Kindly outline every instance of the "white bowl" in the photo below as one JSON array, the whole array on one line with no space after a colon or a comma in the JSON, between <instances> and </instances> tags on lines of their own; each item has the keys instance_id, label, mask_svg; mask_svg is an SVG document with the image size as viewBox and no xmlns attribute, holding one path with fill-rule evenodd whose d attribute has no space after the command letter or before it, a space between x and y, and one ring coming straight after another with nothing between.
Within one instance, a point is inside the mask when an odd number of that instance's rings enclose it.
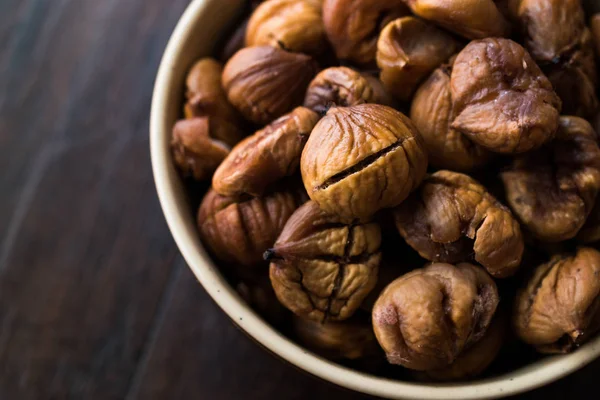
<instances>
[{"instance_id":1,"label":"white bowl","mask_svg":"<svg viewBox=\"0 0 600 400\"><path fill-rule=\"evenodd\" d=\"M194 0L190 4L174 30L162 59L154 89L150 125L150 140L153 171L159 199L169 227L182 254L200 283L221 308L236 324L269 350L298 367L323 379L353 390L373 395L394 399L485 399L501 397L527 391L554 381L582 367L600 355L600 336L571 354L548 357L503 375L487 379L451 384L431 384L406 382L378 377L346 368L315 355L291 341L261 319L252 309L247 306L223 277L201 244L195 224L195 216L190 210L187 194L173 165L169 148L171 129L181 112L185 74L195 59L212 54L218 39L222 37L241 11L244 0Z\"/></svg>"}]
</instances>

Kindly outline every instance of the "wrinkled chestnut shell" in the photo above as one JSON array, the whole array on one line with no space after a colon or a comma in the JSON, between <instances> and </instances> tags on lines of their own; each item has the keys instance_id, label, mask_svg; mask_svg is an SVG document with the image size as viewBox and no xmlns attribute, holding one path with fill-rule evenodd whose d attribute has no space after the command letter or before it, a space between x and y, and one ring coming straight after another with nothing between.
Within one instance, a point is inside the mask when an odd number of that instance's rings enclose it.
<instances>
[{"instance_id":1,"label":"wrinkled chestnut shell","mask_svg":"<svg viewBox=\"0 0 600 400\"><path fill-rule=\"evenodd\" d=\"M366 65L372 63L375 59L377 39L380 31L390 21L410 13L402 0L323 0L323 18L326 34L339 59L353 62L360 65Z\"/></svg>"},{"instance_id":2,"label":"wrinkled chestnut shell","mask_svg":"<svg viewBox=\"0 0 600 400\"><path fill-rule=\"evenodd\" d=\"M458 55L453 66L451 78L451 93L455 116L450 126L468 136L472 141L493 151L503 153L519 153L528 151L540 146L552 138L557 128L561 103L550 82L530 56L519 44L507 39L490 38L471 42Z\"/></svg>"},{"instance_id":3,"label":"wrinkled chestnut shell","mask_svg":"<svg viewBox=\"0 0 600 400\"><path fill-rule=\"evenodd\" d=\"M424 83L418 89L411 104L410 117L422 136L428 152L429 162L433 167L444 168L457 171L470 171L487 163L492 157L492 153L474 142L457 130L449 127L454 117L454 110L450 90L450 75L453 67L449 64L436 69Z\"/></svg>"},{"instance_id":4,"label":"wrinkled chestnut shell","mask_svg":"<svg viewBox=\"0 0 600 400\"><path fill-rule=\"evenodd\" d=\"M316 72L317 65L310 56L299 53L294 53L268 46L246 47L237 52L226 64L222 77L222 83L228 99L248 120L258 124L266 124L290 111L302 102L306 88Z\"/></svg>"},{"instance_id":5,"label":"wrinkled chestnut shell","mask_svg":"<svg viewBox=\"0 0 600 400\"><path fill-rule=\"evenodd\" d=\"M320 114L324 114L328 109L334 106L346 107L366 103L372 103L376 102L376 96L375 92L367 78L360 73L352 69L345 67L332 67L324 70L317 74L310 84L307 90L304 101L304 106Z\"/></svg>"},{"instance_id":6,"label":"wrinkled chestnut shell","mask_svg":"<svg viewBox=\"0 0 600 400\"><path fill-rule=\"evenodd\" d=\"M466 263L455 265L436 263L422 269L415 270L395 280L382 292L373 309L372 318L374 332L390 363L401 365L407 368L423 371L445 368L456 360L466 350L477 343L486 333L498 304L498 293L495 283L483 269Z\"/></svg>"},{"instance_id":7,"label":"wrinkled chestnut shell","mask_svg":"<svg viewBox=\"0 0 600 400\"><path fill-rule=\"evenodd\" d=\"M327 40L324 29L321 13L321 6L318 1L300 0L269 0L259 5L253 13L249 21L245 41L247 46L260 46L267 45L279 48L282 47L290 51L316 55L322 53L325 49Z\"/></svg>"},{"instance_id":8,"label":"wrinkled chestnut shell","mask_svg":"<svg viewBox=\"0 0 600 400\"><path fill-rule=\"evenodd\" d=\"M502 14L497 7L493 0L407 0L406 2L414 14L424 19L429 20L445 28L469 39L478 39L493 36L498 37L507 36L510 30L510 26Z\"/></svg>"},{"instance_id":9,"label":"wrinkled chestnut shell","mask_svg":"<svg viewBox=\"0 0 600 400\"><path fill-rule=\"evenodd\" d=\"M600 254L597 250L583 247L578 249L575 255L564 254L553 257L548 263L538 266L524 288L517 294L513 321L517 335L524 341L534 346L540 353L568 353L583 342L600 327L600 316L598 309L600 302Z\"/></svg>"},{"instance_id":10,"label":"wrinkled chestnut shell","mask_svg":"<svg viewBox=\"0 0 600 400\"><path fill-rule=\"evenodd\" d=\"M290 192L276 192L259 198L237 199L233 197L221 196L212 189L205 195L198 212L197 221L201 239L203 243L215 257L224 262L229 262L248 267L252 267L264 264L263 253L273 245L288 219L298 206L297 196Z\"/></svg>"},{"instance_id":11,"label":"wrinkled chestnut shell","mask_svg":"<svg viewBox=\"0 0 600 400\"><path fill-rule=\"evenodd\" d=\"M395 206L401 202L418 186L426 171L427 157L422 139L411 121L403 114L389 107L372 104L356 105L358 106L332 108L315 126L303 151L301 161L301 171L305 187L311 199L317 202L324 210L337 215L345 221L368 218L381 209Z\"/></svg>"},{"instance_id":12,"label":"wrinkled chestnut shell","mask_svg":"<svg viewBox=\"0 0 600 400\"><path fill-rule=\"evenodd\" d=\"M336 216L323 212L315 202L309 201L297 210L290 218L274 246L264 256L270 260L270 278L277 297L282 304L297 315L319 321L338 321L350 318L377 282L377 274L381 256L379 249L381 242L381 229L376 223L353 224L344 224Z\"/></svg>"},{"instance_id":13,"label":"wrinkled chestnut shell","mask_svg":"<svg viewBox=\"0 0 600 400\"><path fill-rule=\"evenodd\" d=\"M501 173L508 203L523 225L538 239L550 242L557 242L573 238L582 227L591 211L600 188L600 153L595 132L588 122L580 118L562 116L560 120L560 126L555 140L545 148L515 159L510 169Z\"/></svg>"},{"instance_id":14,"label":"wrinkled chestnut shell","mask_svg":"<svg viewBox=\"0 0 600 400\"><path fill-rule=\"evenodd\" d=\"M454 263L467 260L472 257L486 269L494 277L503 278L514 274L519 267L524 249L524 242L519 225L509 209L496 200L483 186L467 175L444 170L440 170L426 178L418 190L393 211L397 228L407 243L428 260Z\"/></svg>"},{"instance_id":15,"label":"wrinkled chestnut shell","mask_svg":"<svg viewBox=\"0 0 600 400\"><path fill-rule=\"evenodd\" d=\"M355 314L351 319L339 322L322 322L304 318L294 317L293 322L293 326L294 332L299 341L307 348L327 358L335 360L346 359L353 360L371 356L377 353L378 346L370 322L367 318L360 318Z\"/></svg>"},{"instance_id":16,"label":"wrinkled chestnut shell","mask_svg":"<svg viewBox=\"0 0 600 400\"><path fill-rule=\"evenodd\" d=\"M171 148L175 164L184 176L190 176L197 180L207 180L211 178L213 173L229 152L229 148L226 144L211 138L209 134L210 127L209 118L196 118L178 121L174 127L171 142Z\"/></svg>"},{"instance_id":17,"label":"wrinkled chestnut shell","mask_svg":"<svg viewBox=\"0 0 600 400\"><path fill-rule=\"evenodd\" d=\"M243 194L259 196L272 184L282 178L294 174L298 169L301 154L309 135L319 118L318 114L304 107L298 107L288 114L278 119L236 145L218 168L213 177L213 188L222 195L237 196Z\"/></svg>"},{"instance_id":18,"label":"wrinkled chestnut shell","mask_svg":"<svg viewBox=\"0 0 600 400\"><path fill-rule=\"evenodd\" d=\"M380 79L389 92L402 101L407 101L411 98L419 83L436 68L446 61L454 54L458 47L458 43L447 33L415 17L404 17L395 20L386 25L378 38L376 58L378 66L381 70Z\"/></svg>"}]
</instances>

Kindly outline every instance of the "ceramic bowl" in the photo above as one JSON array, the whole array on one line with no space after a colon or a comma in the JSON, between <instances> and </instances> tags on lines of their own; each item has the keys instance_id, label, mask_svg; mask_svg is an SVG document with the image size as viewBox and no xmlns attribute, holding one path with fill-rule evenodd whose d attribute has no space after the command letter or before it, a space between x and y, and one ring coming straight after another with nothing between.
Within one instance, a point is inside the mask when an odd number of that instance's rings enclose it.
<instances>
[{"instance_id":1,"label":"ceramic bowl","mask_svg":"<svg viewBox=\"0 0 600 400\"><path fill-rule=\"evenodd\" d=\"M392 399L485 399L501 397L527 391L554 381L582 367L600 355L600 336L570 354L546 357L526 366L502 375L491 378L450 384L435 384L408 382L383 378L351 370L313 354L285 337L264 321L243 301L223 277L203 247L195 225L195 216L189 207L187 194L172 162L169 146L171 130L174 123L180 116L186 72L194 61L213 52L218 41L238 19L243 7L244 0L194 0L190 4L174 30L162 59L154 89L150 123L150 139L153 173L162 209L172 234L187 263L203 287L227 315L249 335L268 349L292 364L329 382L360 392Z\"/></svg>"}]
</instances>

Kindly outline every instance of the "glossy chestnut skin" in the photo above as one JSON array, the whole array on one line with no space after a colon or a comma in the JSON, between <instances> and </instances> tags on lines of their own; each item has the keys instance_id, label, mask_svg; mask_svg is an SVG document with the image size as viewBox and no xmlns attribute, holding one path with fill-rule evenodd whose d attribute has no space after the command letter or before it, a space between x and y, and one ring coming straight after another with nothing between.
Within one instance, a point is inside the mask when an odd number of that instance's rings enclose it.
<instances>
[{"instance_id":1,"label":"glossy chestnut skin","mask_svg":"<svg viewBox=\"0 0 600 400\"><path fill-rule=\"evenodd\" d=\"M407 4L415 15L432 22L469 39L479 39L489 37L503 37L508 35L510 31L510 25L502 14L493 0L455 0L451 1L443 0L406 0Z\"/></svg>"},{"instance_id":2,"label":"glossy chestnut skin","mask_svg":"<svg viewBox=\"0 0 600 400\"><path fill-rule=\"evenodd\" d=\"M555 140L543 148L515 159L509 169L501 173L508 203L523 225L538 239L549 242L560 242L574 237L583 226L594 205L600 186L600 150L594 130L588 122L579 117L563 116L560 120L560 124Z\"/></svg>"},{"instance_id":3,"label":"glossy chestnut skin","mask_svg":"<svg viewBox=\"0 0 600 400\"><path fill-rule=\"evenodd\" d=\"M525 286L517 295L513 320L515 330L520 339L532 345L541 353L568 353L585 341L600 328L600 315L598 308L600 301L600 253L595 249L583 247L577 250L575 254L562 254L555 256L548 262L537 267Z\"/></svg>"},{"instance_id":4,"label":"glossy chestnut skin","mask_svg":"<svg viewBox=\"0 0 600 400\"><path fill-rule=\"evenodd\" d=\"M254 268L264 264L263 253L272 246L288 220L300 203L297 195L290 191L283 191L270 193L262 197L251 197L239 198L223 196L211 189L205 196L198 211L197 222L202 242L215 257L222 261L250 268Z\"/></svg>"},{"instance_id":5,"label":"glossy chestnut skin","mask_svg":"<svg viewBox=\"0 0 600 400\"><path fill-rule=\"evenodd\" d=\"M310 56L300 53L294 53L269 46L258 46L241 49L226 63L222 77L222 84L230 103L248 120L257 124L266 124L281 116L301 104L306 88L316 73L317 65Z\"/></svg>"},{"instance_id":6,"label":"glossy chestnut skin","mask_svg":"<svg viewBox=\"0 0 600 400\"><path fill-rule=\"evenodd\" d=\"M411 121L403 114L389 107L375 104L363 104L358 106L333 108L316 124L304 149L301 160L301 171L305 187L311 199L315 201L325 210L338 216L345 221L367 219L380 209L392 207L403 201L419 184L425 173L427 165L427 157L421 137Z\"/></svg>"},{"instance_id":7,"label":"glossy chestnut skin","mask_svg":"<svg viewBox=\"0 0 600 400\"><path fill-rule=\"evenodd\" d=\"M219 194L227 196L239 196L246 193L255 196L261 196L268 187L284 177L294 174L298 169L303 148L312 130L319 118L318 114L304 107L298 107L291 112L277 119L263 129L248 137L236 145L220 165L213 176L213 187Z\"/></svg>"},{"instance_id":8,"label":"glossy chestnut skin","mask_svg":"<svg viewBox=\"0 0 600 400\"><path fill-rule=\"evenodd\" d=\"M374 332L390 363L421 371L435 370L449 366L465 351L485 336L499 301L496 285L489 275L480 267L464 263L456 265L441 263L434 263L426 267L409 272L394 281L382 292L373 309L372 316Z\"/></svg>"},{"instance_id":9,"label":"glossy chestnut skin","mask_svg":"<svg viewBox=\"0 0 600 400\"><path fill-rule=\"evenodd\" d=\"M320 1L310 0L270 0L262 3L255 9L249 20L245 38L246 46L260 46L267 45L286 49L290 51L314 55L318 55L326 49L327 43L321 12L322 5Z\"/></svg>"},{"instance_id":10,"label":"glossy chestnut skin","mask_svg":"<svg viewBox=\"0 0 600 400\"><path fill-rule=\"evenodd\" d=\"M380 32L388 22L402 16L408 15L409 11L402 0L323 0L323 18L326 34L333 47L337 57L342 60L349 61L359 65L367 65L373 63L375 58L377 38Z\"/></svg>"}]
</instances>

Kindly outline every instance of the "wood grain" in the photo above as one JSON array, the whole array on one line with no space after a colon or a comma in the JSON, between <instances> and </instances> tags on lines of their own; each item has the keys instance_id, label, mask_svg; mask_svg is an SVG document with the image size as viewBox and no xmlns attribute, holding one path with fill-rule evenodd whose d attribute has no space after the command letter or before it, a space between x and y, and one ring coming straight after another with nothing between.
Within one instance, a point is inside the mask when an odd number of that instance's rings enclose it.
<instances>
[{"instance_id":1,"label":"wood grain","mask_svg":"<svg viewBox=\"0 0 600 400\"><path fill-rule=\"evenodd\" d=\"M266 352L237 329L207 296L183 262L171 238L158 205L150 170L147 135L152 86L163 49L188 0L1 0L0 5L0 207L0 400L93 399L327 399L365 399L369 397L340 389L306 375ZM563 380L518 398L546 399L583 396L592 391L600 361Z\"/></svg>"}]
</instances>

